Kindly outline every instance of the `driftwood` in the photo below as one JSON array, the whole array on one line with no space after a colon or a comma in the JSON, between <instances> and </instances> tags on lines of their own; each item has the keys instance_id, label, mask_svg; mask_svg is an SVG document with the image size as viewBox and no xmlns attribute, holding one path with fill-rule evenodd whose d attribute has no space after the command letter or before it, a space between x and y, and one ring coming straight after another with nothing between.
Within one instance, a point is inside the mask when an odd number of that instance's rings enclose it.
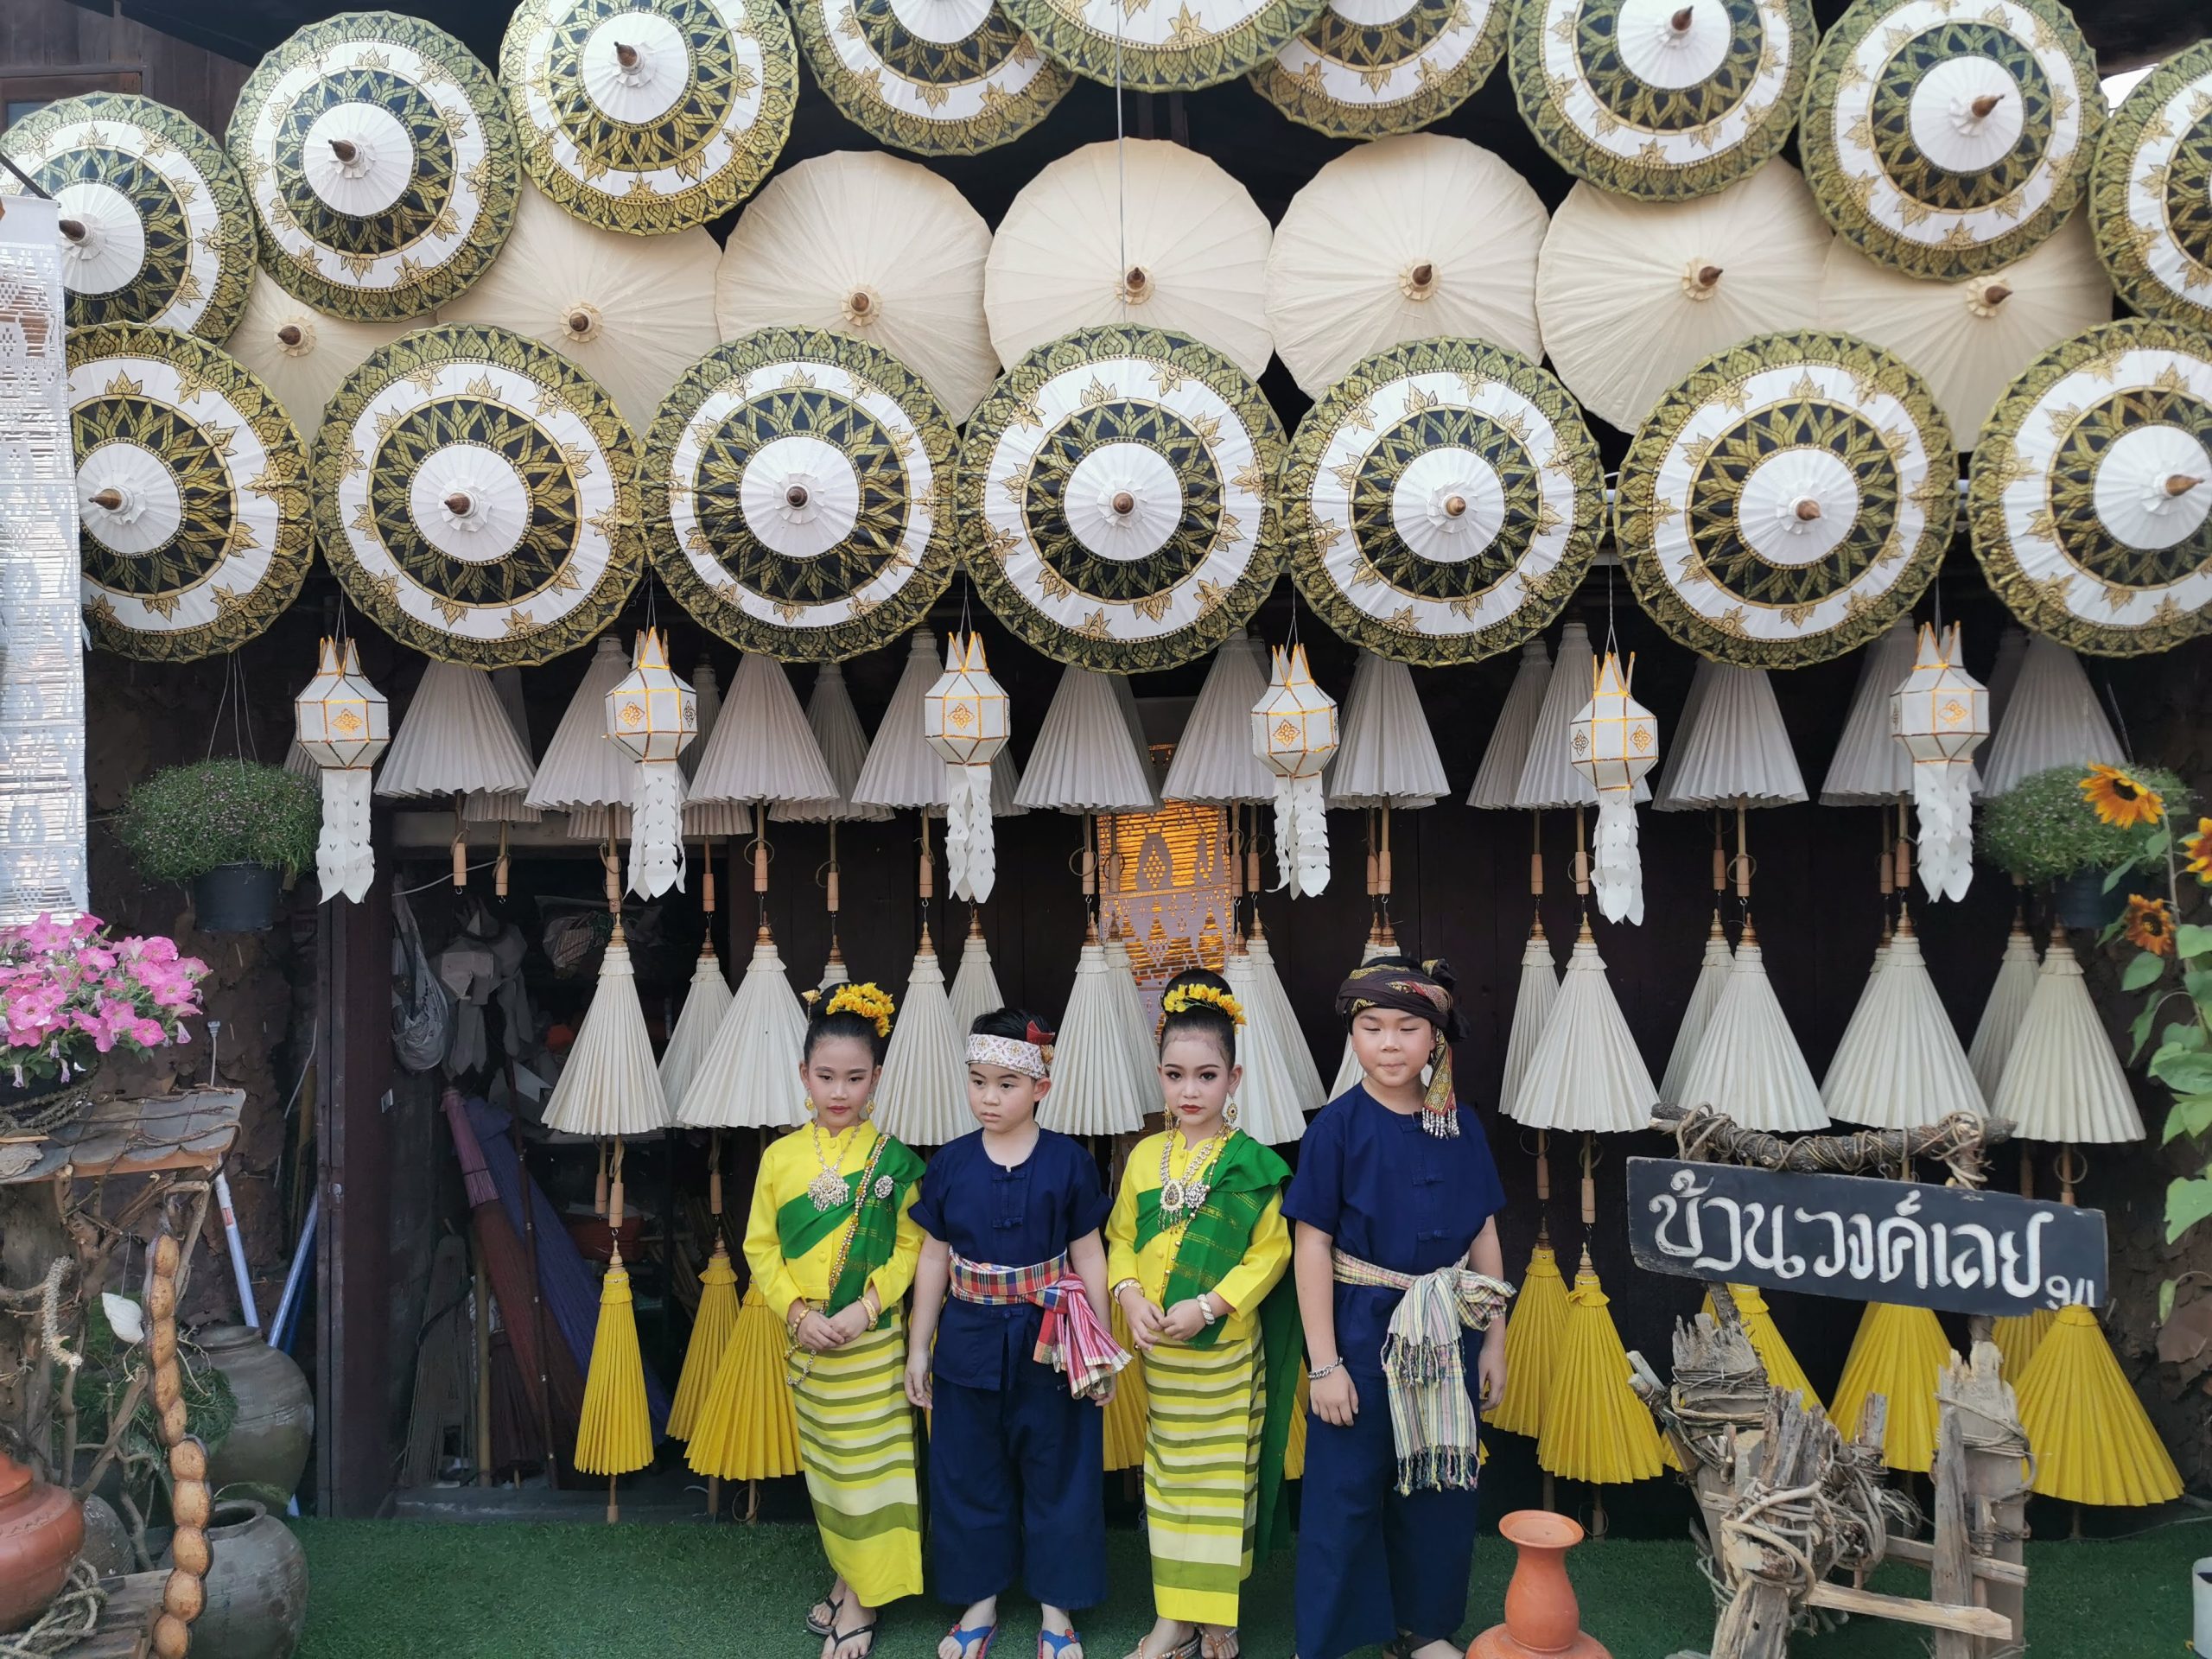
<instances>
[{"instance_id":1,"label":"driftwood","mask_svg":"<svg viewBox=\"0 0 2212 1659\"><path fill-rule=\"evenodd\" d=\"M1771 1134L1743 1128L1709 1108L1659 1104L1653 1109L1653 1128L1675 1135L1681 1158L1804 1173L1857 1173L1910 1168L1913 1160L1927 1157L1944 1162L1958 1185L1979 1188L1986 1183L1986 1149L2010 1139L2014 1128L2010 1121L1955 1112L1936 1126L1899 1130L1864 1130L1847 1135L1808 1135L1789 1141Z\"/></svg>"}]
</instances>

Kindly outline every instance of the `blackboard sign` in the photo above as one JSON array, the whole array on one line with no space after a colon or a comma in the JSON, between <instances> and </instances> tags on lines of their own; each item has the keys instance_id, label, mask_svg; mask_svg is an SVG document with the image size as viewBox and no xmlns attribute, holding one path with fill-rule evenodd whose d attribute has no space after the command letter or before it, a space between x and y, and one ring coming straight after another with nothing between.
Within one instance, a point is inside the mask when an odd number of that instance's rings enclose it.
<instances>
[{"instance_id":1,"label":"blackboard sign","mask_svg":"<svg viewBox=\"0 0 2212 1659\"><path fill-rule=\"evenodd\" d=\"M1851 1176L1789 1173L1700 1162L1632 1157L1627 1165L1630 1243L1636 1263L1645 1270L1866 1301L1877 1301L1976 1314L2018 1314L2072 1303L2097 1306L2105 1298L2108 1268L2102 1212L1993 1192Z\"/></svg>"}]
</instances>

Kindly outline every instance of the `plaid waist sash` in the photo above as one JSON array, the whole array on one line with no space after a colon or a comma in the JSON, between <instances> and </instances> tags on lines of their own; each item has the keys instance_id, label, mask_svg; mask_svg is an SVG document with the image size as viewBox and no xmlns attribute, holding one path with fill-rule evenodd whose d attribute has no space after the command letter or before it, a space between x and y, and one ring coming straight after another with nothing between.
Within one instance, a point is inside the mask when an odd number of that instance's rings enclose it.
<instances>
[{"instance_id":1,"label":"plaid waist sash","mask_svg":"<svg viewBox=\"0 0 2212 1659\"><path fill-rule=\"evenodd\" d=\"M1080 1399L1102 1390L1132 1357L1117 1344L1091 1305L1082 1279L1072 1272L1065 1252L1043 1262L1016 1268L972 1262L954 1252L950 1255L950 1293L958 1300L982 1306L1033 1305L1042 1309L1044 1315L1033 1357L1068 1376L1071 1395Z\"/></svg>"},{"instance_id":2,"label":"plaid waist sash","mask_svg":"<svg viewBox=\"0 0 2212 1659\"><path fill-rule=\"evenodd\" d=\"M1338 1250L1332 1252L1333 1278L1340 1284L1384 1288L1404 1293L1389 1323L1382 1355L1389 1399L1401 1494L1416 1489L1473 1489L1479 1477L1478 1415L1466 1389L1460 1341L1462 1330L1486 1330L1513 1293L1514 1287L1458 1263L1421 1276L1382 1268Z\"/></svg>"}]
</instances>

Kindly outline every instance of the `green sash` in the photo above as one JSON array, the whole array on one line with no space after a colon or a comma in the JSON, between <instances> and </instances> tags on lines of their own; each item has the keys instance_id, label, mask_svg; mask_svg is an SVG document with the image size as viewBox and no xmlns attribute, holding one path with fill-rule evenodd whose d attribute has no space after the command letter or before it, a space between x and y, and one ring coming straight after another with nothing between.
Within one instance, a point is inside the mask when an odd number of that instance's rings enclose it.
<instances>
[{"instance_id":1,"label":"green sash","mask_svg":"<svg viewBox=\"0 0 2212 1659\"><path fill-rule=\"evenodd\" d=\"M898 1141L879 1132L879 1143L871 1149L871 1164L845 1177L846 1198L828 1211L817 1211L810 1196L804 1191L782 1205L776 1215L779 1248L786 1262L799 1260L849 1221L855 1229L838 1277L831 1287L824 1313L835 1315L860 1298L872 1274L888 1261L893 1250L903 1196L925 1171L925 1160ZM887 1179L892 1183L888 1194L880 1199L871 1189Z\"/></svg>"}]
</instances>

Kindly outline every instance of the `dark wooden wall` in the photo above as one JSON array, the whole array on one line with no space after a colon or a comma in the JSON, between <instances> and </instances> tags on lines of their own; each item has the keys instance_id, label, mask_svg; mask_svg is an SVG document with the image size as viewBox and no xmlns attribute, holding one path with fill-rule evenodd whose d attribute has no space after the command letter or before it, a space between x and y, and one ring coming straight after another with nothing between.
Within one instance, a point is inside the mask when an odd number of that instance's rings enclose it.
<instances>
[{"instance_id":1,"label":"dark wooden wall","mask_svg":"<svg viewBox=\"0 0 2212 1659\"><path fill-rule=\"evenodd\" d=\"M54 97L83 89L66 84L66 77L137 73L137 90L181 111L219 138L251 67L199 48L125 18L88 10L65 0L0 0L0 82L55 80ZM221 0L204 0L212 9Z\"/></svg>"}]
</instances>

